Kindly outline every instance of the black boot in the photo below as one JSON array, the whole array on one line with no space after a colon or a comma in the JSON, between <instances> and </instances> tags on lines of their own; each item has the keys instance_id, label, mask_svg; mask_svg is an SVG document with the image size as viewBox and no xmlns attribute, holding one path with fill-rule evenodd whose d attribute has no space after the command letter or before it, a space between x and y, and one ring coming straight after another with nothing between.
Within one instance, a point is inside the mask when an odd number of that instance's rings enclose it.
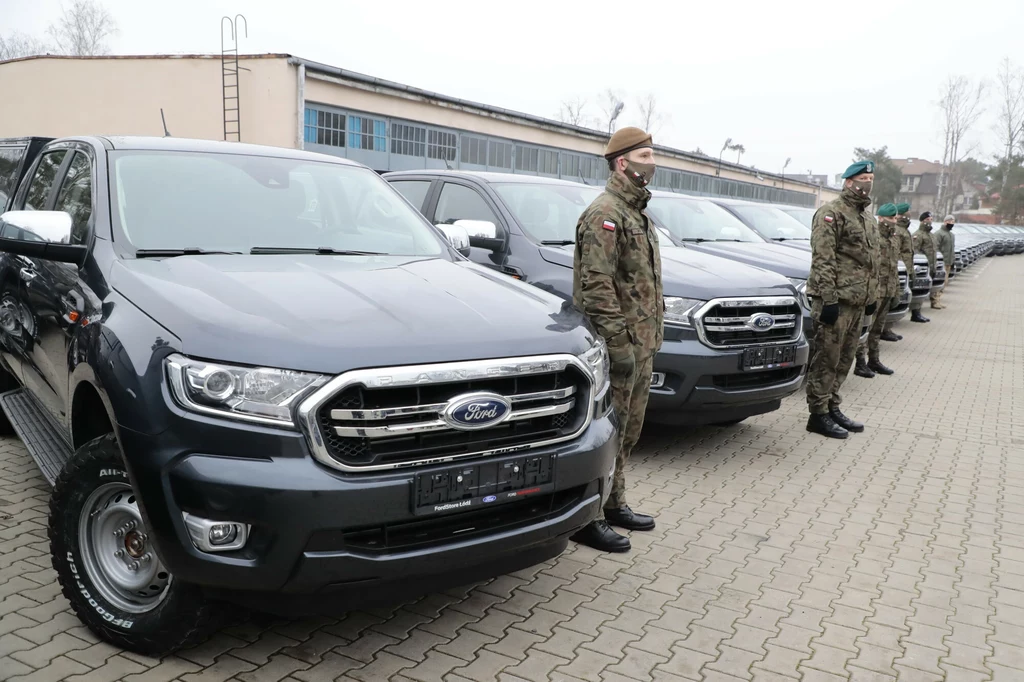
<instances>
[{"instance_id":1,"label":"black boot","mask_svg":"<svg viewBox=\"0 0 1024 682\"><path fill-rule=\"evenodd\" d=\"M880 338L881 340L891 342L897 342L903 338L901 336L896 334L890 330L886 330L881 333Z\"/></svg>"},{"instance_id":2,"label":"black boot","mask_svg":"<svg viewBox=\"0 0 1024 682\"><path fill-rule=\"evenodd\" d=\"M573 541L590 547L599 551L620 553L627 552L631 549L631 544L628 538L619 534L612 529L606 521L598 519L590 523L571 537Z\"/></svg>"},{"instance_id":3,"label":"black boot","mask_svg":"<svg viewBox=\"0 0 1024 682\"><path fill-rule=\"evenodd\" d=\"M865 378L873 378L876 374L870 369L863 355L858 355L856 358L856 363L854 371L855 375Z\"/></svg>"},{"instance_id":4,"label":"black boot","mask_svg":"<svg viewBox=\"0 0 1024 682\"><path fill-rule=\"evenodd\" d=\"M893 375L895 371L881 363L877 356L876 357L870 358L868 362L868 367L877 374L888 375Z\"/></svg>"},{"instance_id":5,"label":"black boot","mask_svg":"<svg viewBox=\"0 0 1024 682\"><path fill-rule=\"evenodd\" d=\"M831 407L829 410L829 415L835 423L850 432L864 432L864 425L849 418L842 413L838 407Z\"/></svg>"},{"instance_id":6,"label":"black boot","mask_svg":"<svg viewBox=\"0 0 1024 682\"><path fill-rule=\"evenodd\" d=\"M617 509L605 509L605 518L610 525L620 527L628 530L639 531L647 531L655 529L655 520L651 516L635 513L627 506Z\"/></svg>"},{"instance_id":7,"label":"black boot","mask_svg":"<svg viewBox=\"0 0 1024 682\"><path fill-rule=\"evenodd\" d=\"M912 310L911 320L912 322L921 323L925 323L930 322L930 319L925 317L921 314L920 310Z\"/></svg>"},{"instance_id":8,"label":"black boot","mask_svg":"<svg viewBox=\"0 0 1024 682\"><path fill-rule=\"evenodd\" d=\"M848 431L840 426L833 420L829 414L812 414L809 417L806 428L808 432L815 433L827 437L837 439L846 439L848 436Z\"/></svg>"}]
</instances>

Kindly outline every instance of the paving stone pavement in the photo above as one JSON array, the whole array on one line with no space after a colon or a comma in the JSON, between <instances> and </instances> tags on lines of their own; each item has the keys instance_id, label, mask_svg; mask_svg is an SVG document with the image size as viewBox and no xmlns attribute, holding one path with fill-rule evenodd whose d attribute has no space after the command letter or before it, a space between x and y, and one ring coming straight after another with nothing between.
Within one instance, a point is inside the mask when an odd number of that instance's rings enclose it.
<instances>
[{"instance_id":1,"label":"paving stone pavement","mask_svg":"<svg viewBox=\"0 0 1024 682\"><path fill-rule=\"evenodd\" d=\"M899 324L904 342L883 345L883 358L898 374L866 380L850 375L843 409L868 423L867 432L840 443L808 435L802 396L788 398L780 410L729 429L647 430L628 473L634 507L658 514L657 531L633 534L633 553L607 556L573 544L559 559L491 581L389 608L313 620L283 622L259 618L222 630L201 646L157 661L101 643L71 614L55 583L46 542L47 486L17 440L0 440L0 680L286 682L409 680L424 682L696 681L1009 682L1024 680L1024 301L1024 258L987 258L953 283L929 325Z\"/></svg>"}]
</instances>

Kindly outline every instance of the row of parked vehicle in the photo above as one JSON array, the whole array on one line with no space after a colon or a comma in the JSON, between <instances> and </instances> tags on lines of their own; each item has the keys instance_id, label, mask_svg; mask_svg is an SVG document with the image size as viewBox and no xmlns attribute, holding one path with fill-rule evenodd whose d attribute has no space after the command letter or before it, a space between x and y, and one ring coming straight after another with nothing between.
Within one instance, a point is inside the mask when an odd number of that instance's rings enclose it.
<instances>
[{"instance_id":1,"label":"row of parked vehicle","mask_svg":"<svg viewBox=\"0 0 1024 682\"><path fill-rule=\"evenodd\" d=\"M151 655L195 644L227 602L280 613L337 612L494 577L559 555L572 535L599 515L607 496L618 443L605 345L570 301L575 220L601 188L533 177L447 172L377 174L364 166L331 156L241 144L175 138L91 137L0 140L0 425L19 436L53 489L50 504L50 555L63 592L80 619L106 641ZM665 343L655 362L652 422L728 425L775 408L801 385L808 356L808 231L798 216L775 207L658 192L649 209L660 233L667 309ZM936 284L917 262L894 318ZM980 241L963 251L965 264L996 242Z\"/></svg>"}]
</instances>

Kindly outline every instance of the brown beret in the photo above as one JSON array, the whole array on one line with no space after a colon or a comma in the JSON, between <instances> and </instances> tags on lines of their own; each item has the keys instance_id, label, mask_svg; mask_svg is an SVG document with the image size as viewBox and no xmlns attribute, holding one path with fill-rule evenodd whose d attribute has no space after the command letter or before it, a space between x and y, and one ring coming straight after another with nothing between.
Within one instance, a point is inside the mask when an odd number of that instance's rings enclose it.
<instances>
[{"instance_id":1,"label":"brown beret","mask_svg":"<svg viewBox=\"0 0 1024 682\"><path fill-rule=\"evenodd\" d=\"M652 136L641 129L634 127L625 127L615 132L611 137L606 147L604 155L606 159L614 158L639 148L648 147L653 147Z\"/></svg>"}]
</instances>

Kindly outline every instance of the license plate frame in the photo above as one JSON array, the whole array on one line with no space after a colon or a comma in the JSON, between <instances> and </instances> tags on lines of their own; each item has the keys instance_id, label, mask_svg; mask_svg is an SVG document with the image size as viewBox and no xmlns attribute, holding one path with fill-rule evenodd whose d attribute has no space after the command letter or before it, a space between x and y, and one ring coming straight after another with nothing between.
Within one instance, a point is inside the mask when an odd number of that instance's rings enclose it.
<instances>
[{"instance_id":1,"label":"license plate frame","mask_svg":"<svg viewBox=\"0 0 1024 682\"><path fill-rule=\"evenodd\" d=\"M744 349L740 361L740 370L745 371L758 371L791 367L795 365L796 358L797 344L787 344L774 346L760 346Z\"/></svg>"}]
</instances>

